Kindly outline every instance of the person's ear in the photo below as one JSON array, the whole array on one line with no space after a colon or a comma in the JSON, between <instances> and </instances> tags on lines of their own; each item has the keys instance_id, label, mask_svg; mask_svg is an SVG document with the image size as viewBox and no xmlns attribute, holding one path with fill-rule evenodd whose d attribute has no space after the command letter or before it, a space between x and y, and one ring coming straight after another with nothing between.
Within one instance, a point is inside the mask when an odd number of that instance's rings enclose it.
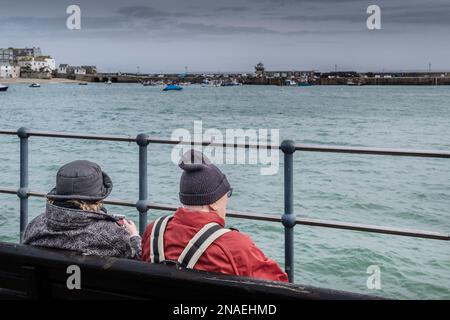
<instances>
[{"instance_id":1,"label":"person's ear","mask_svg":"<svg viewBox=\"0 0 450 320\"><path fill-rule=\"evenodd\" d=\"M215 203L209 204L208 206L211 210L216 212L218 208L216 201Z\"/></svg>"}]
</instances>

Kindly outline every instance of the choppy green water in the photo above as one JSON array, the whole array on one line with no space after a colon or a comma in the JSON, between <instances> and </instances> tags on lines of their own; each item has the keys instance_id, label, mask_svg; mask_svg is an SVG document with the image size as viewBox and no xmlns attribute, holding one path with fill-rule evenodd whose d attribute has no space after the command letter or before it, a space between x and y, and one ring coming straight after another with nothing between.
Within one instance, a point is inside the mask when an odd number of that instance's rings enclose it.
<instances>
[{"instance_id":1,"label":"choppy green water","mask_svg":"<svg viewBox=\"0 0 450 320\"><path fill-rule=\"evenodd\" d=\"M174 129L181 128L192 130L193 120L202 120L204 128L280 129L281 137L304 143L450 150L450 87L313 87L307 88L252 87L214 88L188 87L181 93L162 93L159 88L143 87L139 85L115 85L91 84L87 86L52 84L34 90L24 85L11 85L8 92L0 94L0 128L11 129L26 126L35 129L111 134L134 134L142 132L161 137L169 137ZM446 232L450 232L450 164L448 160L316 153L300 153L295 155L295 208L297 216ZM300 283L398 298L450 298L450 250L448 242L297 226L295 240L296 282ZM32 138L30 142L30 186L33 190L48 191L53 186L55 171L65 162L81 158L99 162L112 177L115 184L112 198L136 200L138 193L138 157L136 144ZM235 190L229 207L235 210L282 214L283 208L282 170L275 176L260 176L260 166L223 165ZM176 205L179 170L170 160L171 146L152 145L149 149L149 176L151 200ZM251 235L266 254L283 264L283 229L277 224L228 219L228 223ZM0 186L16 188L19 182L19 147L17 138L0 136ZM19 204L15 196L0 194L0 241L18 242ZM368 290L366 268L377 264L381 269L381 290ZM30 202L31 218L42 212L44 200L32 198ZM138 220L136 210L115 207L110 210ZM164 213L150 212L151 218Z\"/></svg>"}]
</instances>

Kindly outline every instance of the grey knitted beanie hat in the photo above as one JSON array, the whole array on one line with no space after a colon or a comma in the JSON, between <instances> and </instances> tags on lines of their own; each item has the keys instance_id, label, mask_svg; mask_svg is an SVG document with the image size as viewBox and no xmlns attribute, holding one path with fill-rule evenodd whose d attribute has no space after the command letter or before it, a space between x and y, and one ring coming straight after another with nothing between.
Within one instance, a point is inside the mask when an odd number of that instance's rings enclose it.
<instances>
[{"instance_id":1,"label":"grey knitted beanie hat","mask_svg":"<svg viewBox=\"0 0 450 320\"><path fill-rule=\"evenodd\" d=\"M179 197L182 204L189 205L206 205L214 203L230 191L231 189L230 185L225 175L201 152L194 150L188 150L182 157L179 163L179 166L183 171L180 181L180 190Z\"/></svg>"}]
</instances>

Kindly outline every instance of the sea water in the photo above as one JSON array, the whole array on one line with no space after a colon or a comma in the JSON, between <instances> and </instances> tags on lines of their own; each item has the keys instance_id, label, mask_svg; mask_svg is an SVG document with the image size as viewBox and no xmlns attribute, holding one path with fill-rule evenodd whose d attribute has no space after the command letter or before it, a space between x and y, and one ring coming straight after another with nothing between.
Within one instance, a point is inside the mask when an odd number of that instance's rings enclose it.
<instances>
[{"instance_id":1,"label":"sea water","mask_svg":"<svg viewBox=\"0 0 450 320\"><path fill-rule=\"evenodd\" d=\"M187 87L181 92L163 92L157 87L146 87L136 84L90 84L84 87L73 84L47 84L37 89L21 84L13 84L6 93L0 93L0 128L15 130L23 125L32 129L100 134L135 135L142 132L156 137L170 138L175 129L193 130L194 121L202 121L204 129L280 129L280 139L291 139L299 143L375 147L450 150L450 87L368 87L324 86L301 87L249 86L219 88ZM450 232L450 162L444 159L296 152L294 163L295 214L300 217L445 232ZM297 225L295 229L295 279L297 283L396 298L450 298L450 251L449 242ZM54 186L56 172L61 165L74 159L87 159L99 163L113 179L114 187L111 197L136 201L138 196L138 146L134 143L88 141L31 137L30 142L30 189L47 192ZM283 172L281 159L279 174L267 176L260 175L262 165L220 165L235 190L229 204L230 209L281 215L283 211ZM177 205L180 170L171 160L172 146L150 144L148 151L149 196L152 202ZM284 233L281 224L229 218L226 223L251 236L258 247L282 266L284 262ZM12 136L0 136L0 187L17 188L19 183L19 138ZM0 194L0 241L15 242L19 241L19 202L16 196ZM40 198L30 198L30 219L43 212L46 202ZM380 290L372 290L366 285L374 266L380 270ZM109 207L111 213L123 214L137 222L137 211L132 208ZM157 211L149 211L150 220L167 213Z\"/></svg>"}]
</instances>

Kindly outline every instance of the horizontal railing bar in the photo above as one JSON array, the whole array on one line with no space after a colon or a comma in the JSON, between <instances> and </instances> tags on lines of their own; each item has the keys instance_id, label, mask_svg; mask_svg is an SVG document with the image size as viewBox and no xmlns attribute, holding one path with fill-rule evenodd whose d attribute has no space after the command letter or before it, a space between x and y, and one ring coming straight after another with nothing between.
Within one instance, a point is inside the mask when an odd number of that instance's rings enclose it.
<instances>
[{"instance_id":1,"label":"horizontal railing bar","mask_svg":"<svg viewBox=\"0 0 450 320\"><path fill-rule=\"evenodd\" d=\"M30 130L26 132L30 135L28 136L61 138L77 139L90 140L109 141L126 142L136 142L137 136L128 135L107 135L85 134L62 132L42 131ZM186 145L207 146L224 147L266 149L280 149L279 145L244 143L217 143L205 141L186 141L165 139L153 137L149 137L146 139L149 143L156 144L166 144L173 145L182 144ZM17 131L9 130L0 130L0 134L11 135L17 134Z\"/></svg>"},{"instance_id":2,"label":"horizontal railing bar","mask_svg":"<svg viewBox=\"0 0 450 320\"><path fill-rule=\"evenodd\" d=\"M31 130L27 132L31 136L42 137L65 138L73 139L94 140L108 141L127 142L136 142L136 136L118 135L108 135L86 134L60 132L34 131Z\"/></svg>"},{"instance_id":3,"label":"horizontal railing bar","mask_svg":"<svg viewBox=\"0 0 450 320\"><path fill-rule=\"evenodd\" d=\"M296 218L296 224L301 225L356 231L394 235L421 238L440 240L450 241L450 234L410 229L377 226L362 224L335 221L316 219L300 218ZM279 223L281 222L281 215L265 214L261 214L249 212L242 212L230 211L226 213L228 217ZM136 202L114 199L104 200L105 204L129 207L135 207ZM154 203L148 203L148 209L167 211L174 211L178 208L174 206ZM9 188L0 188L0 193L9 194L16 194L17 190ZM45 197L47 193L32 191L27 192L30 196Z\"/></svg>"},{"instance_id":4,"label":"horizontal railing bar","mask_svg":"<svg viewBox=\"0 0 450 320\"><path fill-rule=\"evenodd\" d=\"M299 151L314 152L341 153L375 155L405 156L416 157L443 158L450 158L450 151L428 150L400 149L386 148L353 147L347 146L316 145L302 144L295 144L295 150ZM200 141L185 141L165 139L153 137L148 137L147 142L154 144L165 144L174 145L181 144L188 145L237 148L258 149L281 149L280 145L272 144L242 143L227 143ZM29 136L63 138L106 141L129 142L136 142L137 136L133 135L108 135L86 134L59 132L28 130ZM0 135L16 135L18 131L12 130L0 130Z\"/></svg>"},{"instance_id":5,"label":"horizontal railing bar","mask_svg":"<svg viewBox=\"0 0 450 320\"><path fill-rule=\"evenodd\" d=\"M336 146L320 145L316 145L296 144L296 150L301 151L316 152L339 153L361 154L376 155L406 156L415 157L445 158L450 158L450 152L446 151L430 150L399 149L385 148L378 148L356 147Z\"/></svg>"},{"instance_id":6,"label":"horizontal railing bar","mask_svg":"<svg viewBox=\"0 0 450 320\"><path fill-rule=\"evenodd\" d=\"M17 130L4 130L0 129L0 134L3 135L17 135Z\"/></svg>"}]
</instances>

